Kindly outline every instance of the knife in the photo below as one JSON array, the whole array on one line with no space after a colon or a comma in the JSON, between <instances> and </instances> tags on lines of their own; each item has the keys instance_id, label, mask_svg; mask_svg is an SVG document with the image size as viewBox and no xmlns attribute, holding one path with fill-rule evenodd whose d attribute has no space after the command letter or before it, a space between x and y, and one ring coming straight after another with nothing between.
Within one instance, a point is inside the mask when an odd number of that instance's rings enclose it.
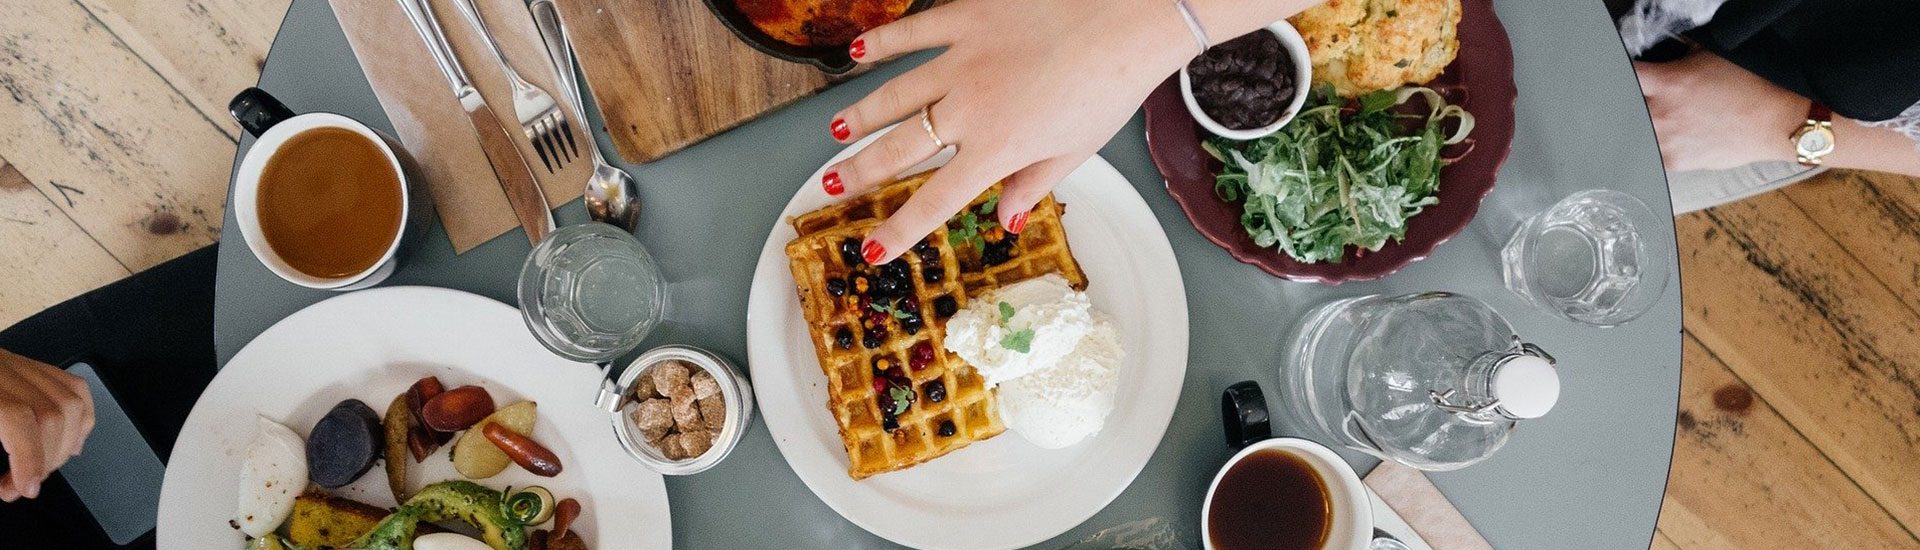
<instances>
[{"instance_id":1,"label":"knife","mask_svg":"<svg viewBox=\"0 0 1920 550\"><path fill-rule=\"evenodd\" d=\"M525 157L515 145L507 128L488 106L484 98L479 94L451 48L429 5L429 0L398 0L432 55L476 131L477 139L513 210L531 243L537 244L556 227L550 208Z\"/></svg>"}]
</instances>

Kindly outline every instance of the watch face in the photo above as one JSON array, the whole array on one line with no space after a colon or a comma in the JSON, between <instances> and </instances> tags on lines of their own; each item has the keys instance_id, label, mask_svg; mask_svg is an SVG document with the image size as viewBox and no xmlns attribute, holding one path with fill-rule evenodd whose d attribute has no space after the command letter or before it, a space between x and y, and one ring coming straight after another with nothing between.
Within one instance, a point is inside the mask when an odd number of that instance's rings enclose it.
<instances>
[{"instance_id":1,"label":"watch face","mask_svg":"<svg viewBox=\"0 0 1920 550\"><path fill-rule=\"evenodd\" d=\"M1816 128L1801 133L1796 140L1796 152L1802 157L1817 157L1827 155L1833 151L1835 144L1831 130L1823 128Z\"/></svg>"}]
</instances>

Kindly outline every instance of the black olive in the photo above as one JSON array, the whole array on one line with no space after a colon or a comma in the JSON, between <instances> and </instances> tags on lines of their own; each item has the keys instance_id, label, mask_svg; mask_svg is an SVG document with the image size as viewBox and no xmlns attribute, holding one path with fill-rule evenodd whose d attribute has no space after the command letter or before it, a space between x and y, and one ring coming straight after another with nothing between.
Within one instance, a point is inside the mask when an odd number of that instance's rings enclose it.
<instances>
[{"instance_id":1,"label":"black olive","mask_svg":"<svg viewBox=\"0 0 1920 550\"><path fill-rule=\"evenodd\" d=\"M945 319L957 313L958 306L956 299L949 295L937 297L934 302L934 309L937 317L941 319Z\"/></svg>"},{"instance_id":2,"label":"black olive","mask_svg":"<svg viewBox=\"0 0 1920 550\"><path fill-rule=\"evenodd\" d=\"M957 431L955 426L951 419L947 419L942 422L939 428L938 434L943 437L949 437L954 435Z\"/></svg>"},{"instance_id":3,"label":"black olive","mask_svg":"<svg viewBox=\"0 0 1920 550\"><path fill-rule=\"evenodd\" d=\"M845 280L836 277L834 278L829 278L826 283L826 289L831 295L837 297L844 296L847 290L847 284Z\"/></svg>"},{"instance_id":4,"label":"black olive","mask_svg":"<svg viewBox=\"0 0 1920 550\"><path fill-rule=\"evenodd\" d=\"M923 391L930 402L935 403L943 402L946 398L946 389L942 380L934 380L927 383L923 386Z\"/></svg>"},{"instance_id":5,"label":"black olive","mask_svg":"<svg viewBox=\"0 0 1920 550\"><path fill-rule=\"evenodd\" d=\"M861 250L862 243L859 239L851 238L847 238L841 243L839 251L842 260L846 265L855 266L860 265L864 262Z\"/></svg>"},{"instance_id":6,"label":"black olive","mask_svg":"<svg viewBox=\"0 0 1920 550\"><path fill-rule=\"evenodd\" d=\"M835 343L838 348L843 350L852 348L854 342L854 338L850 329L846 327L842 327L835 333Z\"/></svg>"},{"instance_id":7,"label":"black olive","mask_svg":"<svg viewBox=\"0 0 1920 550\"><path fill-rule=\"evenodd\" d=\"M880 347L883 342L883 338L875 333L869 332L862 339L862 345L867 349L874 349Z\"/></svg>"}]
</instances>

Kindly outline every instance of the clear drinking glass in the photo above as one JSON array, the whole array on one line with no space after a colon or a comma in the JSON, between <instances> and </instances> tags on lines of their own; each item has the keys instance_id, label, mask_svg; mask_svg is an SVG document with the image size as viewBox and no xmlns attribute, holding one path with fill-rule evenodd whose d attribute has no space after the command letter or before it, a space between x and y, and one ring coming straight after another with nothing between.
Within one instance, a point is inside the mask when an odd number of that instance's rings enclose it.
<instances>
[{"instance_id":1,"label":"clear drinking glass","mask_svg":"<svg viewBox=\"0 0 1920 550\"><path fill-rule=\"evenodd\" d=\"M556 354L576 361L605 364L636 348L661 319L664 299L663 285L656 264L647 251L631 234L609 225L595 222L558 228L534 248L520 271L517 294L524 320L540 342Z\"/></svg>"},{"instance_id":2,"label":"clear drinking glass","mask_svg":"<svg viewBox=\"0 0 1920 550\"><path fill-rule=\"evenodd\" d=\"M1528 301L1574 321L1604 327L1626 323L1648 311L1664 292L1672 255L1669 243L1641 230L1671 221L1658 217L1646 204L1631 195L1611 190L1598 189L1579 192L1565 198L1544 211L1523 221L1502 250L1503 276L1507 288Z\"/></svg>"}]
</instances>

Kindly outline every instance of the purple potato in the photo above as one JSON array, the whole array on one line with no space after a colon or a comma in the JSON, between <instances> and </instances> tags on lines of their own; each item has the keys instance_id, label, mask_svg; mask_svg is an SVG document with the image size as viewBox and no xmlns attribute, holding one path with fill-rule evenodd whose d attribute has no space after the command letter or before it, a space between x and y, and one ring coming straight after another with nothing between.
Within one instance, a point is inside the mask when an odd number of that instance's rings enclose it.
<instances>
[{"instance_id":1,"label":"purple potato","mask_svg":"<svg viewBox=\"0 0 1920 550\"><path fill-rule=\"evenodd\" d=\"M381 420L377 413L361 400L348 399L336 405L314 425L305 444L310 480L323 487L331 489L348 485L369 471L379 454L382 442Z\"/></svg>"}]
</instances>

